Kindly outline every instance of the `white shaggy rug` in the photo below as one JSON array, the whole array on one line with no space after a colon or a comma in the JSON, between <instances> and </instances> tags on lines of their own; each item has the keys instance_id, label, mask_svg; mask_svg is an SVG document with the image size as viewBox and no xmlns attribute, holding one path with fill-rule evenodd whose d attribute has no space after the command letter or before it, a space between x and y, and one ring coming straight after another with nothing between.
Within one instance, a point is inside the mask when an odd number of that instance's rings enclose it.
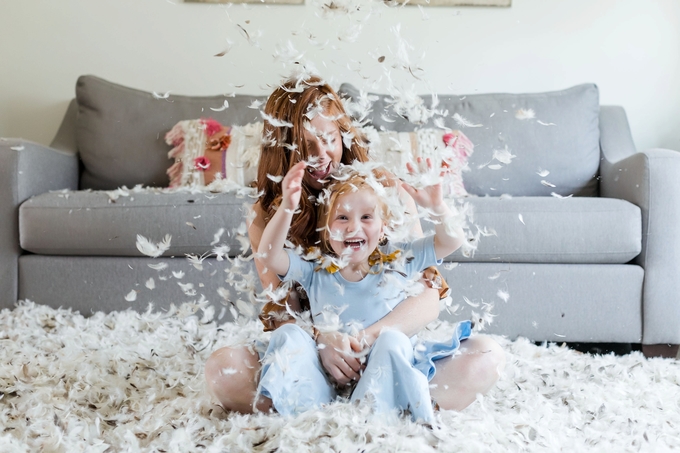
<instances>
[{"instance_id":1,"label":"white shaggy rug","mask_svg":"<svg viewBox=\"0 0 680 453\"><path fill-rule=\"evenodd\" d=\"M555 345L540 347L522 339L512 342L499 338L509 357L506 372L495 389L462 412L439 411L437 425L431 428L402 419L372 418L365 408L341 403L289 419L274 415L245 416L225 413L213 404L205 391L203 364L214 348L264 336L257 322L215 324L211 308L204 312L196 306L185 305L169 314L121 312L84 317L66 310L56 310L28 302L0 313L0 428L0 451L5 452L124 452L350 451L609 451L664 451L680 447L680 364L672 359L646 359L638 352L625 356L589 356ZM448 325L442 323L431 330L430 336L445 335Z\"/></svg>"}]
</instances>

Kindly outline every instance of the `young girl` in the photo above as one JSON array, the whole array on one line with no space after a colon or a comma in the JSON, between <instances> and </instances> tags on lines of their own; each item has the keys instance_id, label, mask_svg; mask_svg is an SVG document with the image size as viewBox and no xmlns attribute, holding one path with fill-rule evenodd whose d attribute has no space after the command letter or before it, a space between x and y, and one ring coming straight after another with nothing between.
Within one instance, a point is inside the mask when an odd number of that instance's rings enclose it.
<instances>
[{"instance_id":1,"label":"young girl","mask_svg":"<svg viewBox=\"0 0 680 453\"><path fill-rule=\"evenodd\" d=\"M443 201L441 183L417 189L403 183L403 187L430 216L435 225L435 234L410 242L379 247L402 217L389 206L398 206L398 202L387 203L389 199L398 200L395 188L384 172L363 173L352 167L343 167L331 177L337 180L322 192L319 223L323 255L312 261L305 260L292 250L283 246L300 201L301 184L307 165L303 160L291 168L282 181L283 197L278 209L263 231L258 252L261 262L284 281L295 281L302 285L309 299L315 332L337 330L353 335L378 321L390 312L412 292L418 292L418 278L423 270L436 264L461 246L465 236L460 226L453 226L453 213ZM428 383L435 373L434 360L452 355L463 340L470 336L470 322L458 324L455 336L450 343L419 345L417 353L407 335L395 330L383 330L370 348L365 369L351 395L352 400L372 399L376 413L394 409L408 410L414 420L432 421L433 412ZM264 357L259 392L272 400L275 409L282 414L294 414L332 401L337 391L327 379L320 366L316 346L312 338L299 327L292 324L275 331ZM356 340L351 347L360 354L364 346Z\"/></svg>"}]
</instances>

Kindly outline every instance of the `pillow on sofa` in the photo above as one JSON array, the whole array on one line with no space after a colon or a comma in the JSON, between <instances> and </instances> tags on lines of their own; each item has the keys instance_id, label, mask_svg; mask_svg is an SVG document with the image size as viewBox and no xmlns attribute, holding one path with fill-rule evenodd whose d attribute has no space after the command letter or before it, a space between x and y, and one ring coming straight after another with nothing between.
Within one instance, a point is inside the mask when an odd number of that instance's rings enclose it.
<instances>
[{"instance_id":1,"label":"pillow on sofa","mask_svg":"<svg viewBox=\"0 0 680 453\"><path fill-rule=\"evenodd\" d=\"M469 171L468 158L474 151L474 147L471 141L460 131L454 131L448 132L441 129L421 129L411 132L379 132L371 126L361 128L370 143L370 155L371 159L384 164L384 166L400 178L405 178L407 173L406 162L414 162L417 157L430 158L435 166L445 170L443 185L445 197L454 198L468 196L464 186L462 172Z\"/></svg>"},{"instance_id":2,"label":"pillow on sofa","mask_svg":"<svg viewBox=\"0 0 680 453\"><path fill-rule=\"evenodd\" d=\"M207 186L217 178L226 179L240 186L247 186L256 180L257 166L259 157L263 123L259 122L241 126L226 127L210 117L201 119L179 121L165 136L166 143L175 147L168 154L168 158L174 158L174 162L167 171L170 181L169 187L192 186Z\"/></svg>"},{"instance_id":3,"label":"pillow on sofa","mask_svg":"<svg viewBox=\"0 0 680 453\"><path fill-rule=\"evenodd\" d=\"M170 94L167 98L160 98L150 93L118 85L93 76L80 76L76 86L76 98L78 105L77 134L78 151L84 167L81 177L81 188L112 190L124 185L131 187L138 184L150 186L167 186L169 182L166 172L168 168L167 147L163 137L178 121L210 115L222 124L231 125L245 125L262 119L258 109L249 108L254 101L265 102L266 96L235 95L231 96L183 96ZM228 101L228 108L216 111L225 105Z\"/></svg>"},{"instance_id":4,"label":"pillow on sofa","mask_svg":"<svg viewBox=\"0 0 680 453\"><path fill-rule=\"evenodd\" d=\"M380 131L410 132L420 128L432 127L461 129L475 145L475 153L469 160L471 171L465 173L465 187L470 194L481 195L549 196L554 192L561 195L596 196L598 192L597 175L600 161L599 140L599 93L595 84L583 84L565 90L545 93L453 95L425 96L414 99L398 99L398 95L393 96L365 93L348 84L343 84L338 92L350 99L349 109L355 116Z\"/></svg>"},{"instance_id":5,"label":"pillow on sofa","mask_svg":"<svg viewBox=\"0 0 680 453\"><path fill-rule=\"evenodd\" d=\"M212 119L182 120L165 135L166 143L175 147L167 155L176 160L167 171L170 178L170 187L187 186L207 186L218 176L241 186L249 186L256 182L263 123L259 122L243 126L225 127ZM362 129L370 144L370 155L373 160L384 163L385 167L400 177L406 176L406 162L412 162L418 157L431 158L434 164L445 170L444 193L446 197L462 197L468 195L463 185L462 172L467 170L467 157L472 154L474 147L467 137L459 131L448 132L438 129L424 129L413 132L400 133L394 132L379 132L370 126Z\"/></svg>"}]
</instances>

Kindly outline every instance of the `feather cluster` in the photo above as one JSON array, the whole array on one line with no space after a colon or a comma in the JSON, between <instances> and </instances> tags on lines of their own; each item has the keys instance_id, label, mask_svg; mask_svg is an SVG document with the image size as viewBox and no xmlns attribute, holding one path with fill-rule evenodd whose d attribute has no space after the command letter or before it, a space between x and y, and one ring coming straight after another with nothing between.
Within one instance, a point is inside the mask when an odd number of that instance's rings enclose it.
<instances>
[{"instance_id":1,"label":"feather cluster","mask_svg":"<svg viewBox=\"0 0 680 453\"><path fill-rule=\"evenodd\" d=\"M289 452L358 451L401 451L424 452L447 451L666 451L680 448L677 430L680 425L680 362L666 359L645 359L641 354L592 356L552 344L538 346L522 338L512 341L496 336L508 355L505 371L496 387L462 412L437 411L435 425L428 427L397 416L373 417L367 406L340 402L293 417L266 414L242 415L223 412L207 394L202 366L211 352L220 347L268 340L258 321L218 324L209 305L197 303L172 308L167 313L123 311L106 314L99 312L87 318L75 312L24 302L14 309L0 311L0 333L2 364L0 371L0 450L4 452L43 451L53 452L158 451L176 452L271 451ZM419 336L426 340L441 340L451 335L452 325L438 321Z\"/></svg>"}]
</instances>

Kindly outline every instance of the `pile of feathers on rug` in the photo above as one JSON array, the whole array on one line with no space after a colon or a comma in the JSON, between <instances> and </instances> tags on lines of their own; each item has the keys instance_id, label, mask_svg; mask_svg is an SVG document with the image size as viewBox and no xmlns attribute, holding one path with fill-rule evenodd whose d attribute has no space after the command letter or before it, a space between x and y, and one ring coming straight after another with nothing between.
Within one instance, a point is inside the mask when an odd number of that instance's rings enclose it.
<instances>
[{"instance_id":1,"label":"pile of feathers on rug","mask_svg":"<svg viewBox=\"0 0 680 453\"><path fill-rule=\"evenodd\" d=\"M507 367L496 388L461 412L439 411L434 426L421 425L399 417L373 417L367 407L341 402L288 419L275 414L240 415L223 412L206 392L202 367L210 353L218 347L267 339L257 321L216 323L212 307L188 303L165 313L124 311L86 317L68 310L58 310L24 301L14 309L0 312L0 427L0 452L128 452L347 451L401 451L412 452L455 451L662 451L680 447L680 364L670 359L645 359L641 354L592 356L554 344L538 346L521 338L514 341L496 338L507 351ZM446 337L450 324L434 323L422 336L431 338Z\"/></svg>"}]
</instances>

